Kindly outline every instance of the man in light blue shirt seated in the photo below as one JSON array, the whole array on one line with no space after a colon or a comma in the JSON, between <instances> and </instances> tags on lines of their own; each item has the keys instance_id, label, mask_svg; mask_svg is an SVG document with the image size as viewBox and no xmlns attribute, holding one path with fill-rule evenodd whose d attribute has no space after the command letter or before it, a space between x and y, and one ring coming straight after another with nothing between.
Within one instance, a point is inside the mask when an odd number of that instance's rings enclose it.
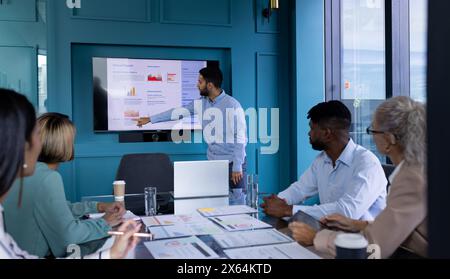
<instances>
[{"instance_id":1,"label":"man in light blue shirt seated","mask_svg":"<svg viewBox=\"0 0 450 279\"><path fill-rule=\"evenodd\" d=\"M351 113L345 105L337 100L329 102L321 103L311 109L308 113L310 129L309 135L311 145L314 150L322 151L302 176L286 190L276 195L266 198L261 206L267 215L281 218L291 216L300 210L318 219L331 214L337 213L353 219L372 221L386 207L386 192L387 180L379 160L372 152L354 143L349 134L351 123ZM307 206L298 204L318 193L321 205Z\"/></svg>"},{"instance_id":2,"label":"man in light blue shirt seated","mask_svg":"<svg viewBox=\"0 0 450 279\"><path fill-rule=\"evenodd\" d=\"M245 114L239 102L224 91L221 87L223 80L223 75L220 69L216 67L208 67L200 70L198 82L197 86L200 92L201 98L192 102L183 108L186 110L172 109L150 117L139 118L136 124L140 127L149 123L156 123L174 120L184 117L195 115L200 115L202 120L202 125L208 145L207 156L208 160L229 160L230 184L229 182L230 189L240 188L244 188L244 178L246 175L246 153L245 148L247 143ZM214 122L221 125L222 129L208 127ZM178 111L181 115L177 115ZM176 115L176 119L172 118Z\"/></svg>"}]
</instances>

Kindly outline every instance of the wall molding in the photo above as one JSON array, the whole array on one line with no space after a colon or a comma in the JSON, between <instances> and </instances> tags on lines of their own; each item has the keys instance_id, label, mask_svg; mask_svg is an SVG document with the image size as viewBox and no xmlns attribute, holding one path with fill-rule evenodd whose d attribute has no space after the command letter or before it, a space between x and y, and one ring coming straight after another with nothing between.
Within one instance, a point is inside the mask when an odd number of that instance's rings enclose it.
<instances>
[{"instance_id":1,"label":"wall molding","mask_svg":"<svg viewBox=\"0 0 450 279\"><path fill-rule=\"evenodd\" d=\"M134 22L151 23L152 21L152 9L151 0L146 0L145 3L146 18L145 19L141 19L129 17L117 18L113 17L91 16L81 16L77 15L78 9L73 9L71 15L71 19L82 20L93 20L106 21L127 22Z\"/></svg>"},{"instance_id":2,"label":"wall molding","mask_svg":"<svg viewBox=\"0 0 450 279\"><path fill-rule=\"evenodd\" d=\"M3 19L0 14L0 22L16 22L14 23L21 22L38 22L37 11L37 0L35 0L34 2L33 0L34 8L31 12L30 14L23 18L16 18L18 19L13 18L7 19ZM3 4L4 5L6 6L8 4L5 0ZM27 4L29 4L30 3L25 3ZM23 4L25 4L24 3L20 3ZM1 9L1 5L0 7Z\"/></svg>"},{"instance_id":3,"label":"wall molding","mask_svg":"<svg viewBox=\"0 0 450 279\"><path fill-rule=\"evenodd\" d=\"M256 71L256 80L255 78L256 84L256 88L255 101L256 107L259 107L259 101L258 96L259 90L261 87L262 86L258 83L261 79L259 75L260 73L259 69L260 61L263 58L261 57L266 57L270 56L277 57L279 58L280 54L277 52L256 52L256 59L255 63Z\"/></svg>"},{"instance_id":4,"label":"wall molding","mask_svg":"<svg viewBox=\"0 0 450 279\"><path fill-rule=\"evenodd\" d=\"M164 3L167 3L163 0L160 0L160 23L165 24L182 24L195 25L212 26L221 27L219 26L226 27L232 27L232 9L233 5L232 4L233 0L228 0L228 22L226 23L215 23L199 21L174 20L170 20L165 18L165 14L164 13L165 7L166 7Z\"/></svg>"}]
</instances>

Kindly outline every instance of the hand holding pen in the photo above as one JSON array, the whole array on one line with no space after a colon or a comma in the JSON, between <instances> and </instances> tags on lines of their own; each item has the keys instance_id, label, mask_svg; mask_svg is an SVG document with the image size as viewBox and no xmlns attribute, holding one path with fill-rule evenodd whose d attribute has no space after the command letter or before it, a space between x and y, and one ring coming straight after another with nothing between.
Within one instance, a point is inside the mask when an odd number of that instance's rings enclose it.
<instances>
[{"instance_id":1,"label":"hand holding pen","mask_svg":"<svg viewBox=\"0 0 450 279\"><path fill-rule=\"evenodd\" d=\"M128 220L122 224L119 228L117 233L121 233L123 235L120 235L116 238L114 243L110 250L110 255L112 259L118 259L125 258L132 249L134 249L139 241L139 237L135 235L140 231L142 224L137 225L137 223L133 220Z\"/></svg>"}]
</instances>

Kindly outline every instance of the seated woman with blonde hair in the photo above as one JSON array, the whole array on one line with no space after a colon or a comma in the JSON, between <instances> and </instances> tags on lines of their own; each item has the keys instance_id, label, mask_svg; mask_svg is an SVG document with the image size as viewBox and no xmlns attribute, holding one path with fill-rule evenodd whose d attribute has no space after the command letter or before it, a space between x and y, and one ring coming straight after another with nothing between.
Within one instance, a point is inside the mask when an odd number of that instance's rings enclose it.
<instances>
[{"instance_id":1,"label":"seated woman with blonde hair","mask_svg":"<svg viewBox=\"0 0 450 279\"><path fill-rule=\"evenodd\" d=\"M321 221L330 228L348 232L362 233L367 239L370 244L379 245L382 259L390 257L397 251L396 255L401 255L399 251L407 251L422 257L426 257L428 245L427 224L427 192L425 171L426 161L426 114L424 105L406 97L396 97L386 101L378 107L375 113L371 127L367 129L368 134L372 134L379 152L389 157L396 167L389 179L391 184L387 198L387 206L373 222L353 220L340 215L325 216ZM339 232L328 230L317 232L304 223L293 222L289 227L295 239L303 245L314 245L317 250L335 255L335 249L334 240Z\"/></svg>"},{"instance_id":2,"label":"seated woman with blonde hair","mask_svg":"<svg viewBox=\"0 0 450 279\"><path fill-rule=\"evenodd\" d=\"M62 177L57 171L60 163L74 160L74 147L75 127L66 115L55 113L47 113L37 119L37 125L40 135L42 146L34 174L20 181L15 182L3 204L5 215L5 222L8 233L12 236L22 249L40 257L52 256L57 257L62 257L66 255L68 245L73 244L80 244L108 237L108 232L114 226L120 224L125 211L121 203L100 203L94 202L72 203L66 201ZM106 213L103 218L86 220L80 220L84 214L102 212Z\"/></svg>"}]
</instances>

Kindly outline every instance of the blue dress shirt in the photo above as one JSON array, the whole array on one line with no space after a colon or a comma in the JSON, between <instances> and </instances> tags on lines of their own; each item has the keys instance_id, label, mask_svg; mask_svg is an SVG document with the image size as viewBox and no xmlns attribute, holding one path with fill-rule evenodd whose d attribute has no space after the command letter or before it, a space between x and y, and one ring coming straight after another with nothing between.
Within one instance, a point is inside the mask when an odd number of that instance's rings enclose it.
<instances>
[{"instance_id":1,"label":"blue dress shirt","mask_svg":"<svg viewBox=\"0 0 450 279\"><path fill-rule=\"evenodd\" d=\"M351 139L336 162L335 168L333 166L332 161L325 152L321 152L309 168L300 178L300 180L294 183L287 189L277 196L286 200L288 204L293 205L293 214L300 210L318 219L331 214L337 213L352 219L372 221L386 207L386 192L387 180L379 160L372 152L356 144ZM313 206L296 206L307 198L319 194L321 204Z\"/></svg>"},{"instance_id":2,"label":"blue dress shirt","mask_svg":"<svg viewBox=\"0 0 450 279\"><path fill-rule=\"evenodd\" d=\"M235 99L223 92L213 101L208 97L202 97L197 101L201 101L203 111L197 111L193 101L184 107L191 115L198 114L202 115L202 126L204 130L212 122L217 120L213 115L211 120L204 119L203 112L209 109L214 109L221 112L223 123L223 133L219 134L215 134L215 130L213 134L216 140L209 141L207 153L208 160L227 160L233 164L233 172L242 172L242 166L245 160L246 154L245 149L247 141L246 132L246 126L245 115L239 102ZM150 117L152 123L157 123L179 119L172 119L172 114L175 109L172 109ZM235 110L239 113L233 114L227 113L227 111ZM212 114L215 111L211 110Z\"/></svg>"}]
</instances>

